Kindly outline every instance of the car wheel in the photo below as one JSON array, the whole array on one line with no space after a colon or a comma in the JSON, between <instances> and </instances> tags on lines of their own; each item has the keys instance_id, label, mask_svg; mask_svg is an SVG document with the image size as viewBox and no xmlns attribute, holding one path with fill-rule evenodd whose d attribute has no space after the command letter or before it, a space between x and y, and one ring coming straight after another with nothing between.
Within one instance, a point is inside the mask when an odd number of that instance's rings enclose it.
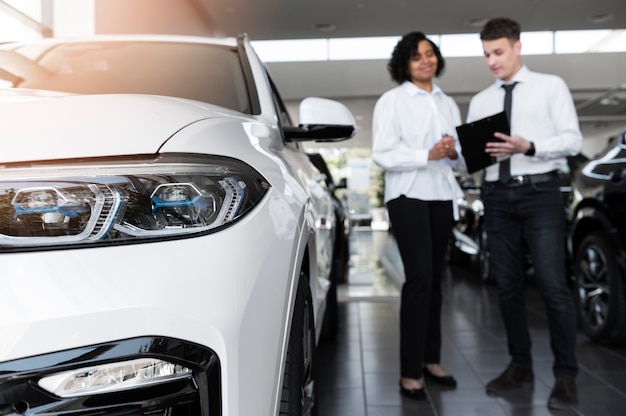
<instances>
[{"instance_id":1,"label":"car wheel","mask_svg":"<svg viewBox=\"0 0 626 416\"><path fill-rule=\"evenodd\" d=\"M470 256L459 249L456 245L453 237L452 236L448 249L448 258L450 264L459 265L466 265L470 260Z\"/></svg>"},{"instance_id":2,"label":"car wheel","mask_svg":"<svg viewBox=\"0 0 626 416\"><path fill-rule=\"evenodd\" d=\"M477 263L479 276L482 281L486 283L491 284L495 283L495 280L491 272L490 261L490 252L487 245L487 234L485 230L481 228L478 234L478 241L480 249L479 250Z\"/></svg>"},{"instance_id":3,"label":"car wheel","mask_svg":"<svg viewBox=\"0 0 626 416\"><path fill-rule=\"evenodd\" d=\"M595 233L586 237L582 242L577 252L574 263L574 292L580 327L592 340L602 343L612 343L624 341L626 329L626 301L624 297L623 284L616 257L617 253L606 236L600 233Z\"/></svg>"},{"instance_id":4,"label":"car wheel","mask_svg":"<svg viewBox=\"0 0 626 416\"><path fill-rule=\"evenodd\" d=\"M338 330L338 310L337 287L336 283L332 283L328 291L327 296L326 312L325 312L323 325L321 335L322 340L331 340L335 338Z\"/></svg>"},{"instance_id":5,"label":"car wheel","mask_svg":"<svg viewBox=\"0 0 626 416\"><path fill-rule=\"evenodd\" d=\"M311 293L306 277L301 273L300 281L298 286L288 345L287 357L284 371L280 415L289 416L316 416L317 412L315 392L315 369L314 364L315 342L315 334Z\"/></svg>"},{"instance_id":6,"label":"car wheel","mask_svg":"<svg viewBox=\"0 0 626 416\"><path fill-rule=\"evenodd\" d=\"M449 264L462 265L466 265L472 260L472 256L462 251L458 246L462 238L472 239L472 236L467 234L469 226L466 219L462 218L454 225L448 245L447 252L447 256Z\"/></svg>"},{"instance_id":7,"label":"car wheel","mask_svg":"<svg viewBox=\"0 0 626 416\"><path fill-rule=\"evenodd\" d=\"M349 237L344 234L343 226L337 232L337 241L333 257L334 260L333 265L333 275L334 281L338 284L346 283L348 279L350 254L349 241Z\"/></svg>"}]
</instances>

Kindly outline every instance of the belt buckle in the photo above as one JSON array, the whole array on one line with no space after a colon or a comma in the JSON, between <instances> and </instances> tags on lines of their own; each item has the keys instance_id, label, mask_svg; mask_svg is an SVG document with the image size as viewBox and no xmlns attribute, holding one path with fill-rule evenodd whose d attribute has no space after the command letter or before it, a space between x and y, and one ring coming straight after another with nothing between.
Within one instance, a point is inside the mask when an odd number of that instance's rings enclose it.
<instances>
[{"instance_id":1,"label":"belt buckle","mask_svg":"<svg viewBox=\"0 0 626 416\"><path fill-rule=\"evenodd\" d=\"M522 186L524 183L524 179L523 175L514 175L516 176L511 176L511 177L507 185L511 187L515 187Z\"/></svg>"}]
</instances>

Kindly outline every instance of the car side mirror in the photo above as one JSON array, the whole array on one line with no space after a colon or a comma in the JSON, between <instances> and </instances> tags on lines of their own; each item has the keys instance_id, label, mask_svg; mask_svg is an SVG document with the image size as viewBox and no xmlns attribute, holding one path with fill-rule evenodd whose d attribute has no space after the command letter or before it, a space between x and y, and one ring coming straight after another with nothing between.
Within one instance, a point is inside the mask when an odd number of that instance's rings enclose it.
<instances>
[{"instance_id":1,"label":"car side mirror","mask_svg":"<svg viewBox=\"0 0 626 416\"><path fill-rule=\"evenodd\" d=\"M347 107L338 101L315 97L307 97L300 103L299 110L299 127L285 127L284 132L286 139L290 141L302 141L333 142L342 141L353 137L356 132L356 123L354 117Z\"/></svg>"}]
</instances>

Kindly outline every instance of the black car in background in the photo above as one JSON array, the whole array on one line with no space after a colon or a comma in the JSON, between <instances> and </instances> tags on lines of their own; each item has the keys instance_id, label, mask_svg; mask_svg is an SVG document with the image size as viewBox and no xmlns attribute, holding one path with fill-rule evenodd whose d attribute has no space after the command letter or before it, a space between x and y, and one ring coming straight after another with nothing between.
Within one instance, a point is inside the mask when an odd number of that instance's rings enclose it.
<instances>
[{"instance_id":1,"label":"black car in background","mask_svg":"<svg viewBox=\"0 0 626 416\"><path fill-rule=\"evenodd\" d=\"M314 152L307 152L308 156L312 163L318 170L322 176L319 179L324 181L331 197L335 213L336 221L336 227L335 244L332 257L333 261L331 275L332 280L328 298L334 300L334 302L328 301L326 316L323 328L323 338L333 338L336 332L337 300L336 292L338 284L347 282L350 255L349 242L351 226L349 212L338 192L339 189L345 189L347 182L344 177L336 184L328 166L324 158L320 153Z\"/></svg>"},{"instance_id":2,"label":"black car in background","mask_svg":"<svg viewBox=\"0 0 626 416\"><path fill-rule=\"evenodd\" d=\"M449 252L449 261L454 264L469 264L475 268L480 280L491 284L493 280L490 272L489 251L486 246L487 238L483 223L484 208L481 197L480 184L480 178L475 175L459 178L459 183L465 195L457 200L459 210L459 220L454 227Z\"/></svg>"},{"instance_id":3,"label":"black car in background","mask_svg":"<svg viewBox=\"0 0 626 416\"><path fill-rule=\"evenodd\" d=\"M572 198L569 214L568 253L571 259L573 287L580 327L594 341L607 344L621 343L626 341L626 141L626 131L610 141L606 149L577 172L572 183Z\"/></svg>"}]
</instances>

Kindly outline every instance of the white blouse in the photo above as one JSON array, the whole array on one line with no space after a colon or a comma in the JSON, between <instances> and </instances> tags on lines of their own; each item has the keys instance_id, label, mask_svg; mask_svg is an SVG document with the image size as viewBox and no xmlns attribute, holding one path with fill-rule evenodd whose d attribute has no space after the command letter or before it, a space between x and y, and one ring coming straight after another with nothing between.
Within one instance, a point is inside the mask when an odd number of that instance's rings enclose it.
<instances>
[{"instance_id":1,"label":"white blouse","mask_svg":"<svg viewBox=\"0 0 626 416\"><path fill-rule=\"evenodd\" d=\"M454 174L453 170L465 171L465 166L455 127L461 124L460 111L453 99L445 94L438 86L434 85L432 92L425 91L408 81L382 94L374 107L372 132L373 138L373 158L376 164L385 170L385 186L384 199L385 203L400 196L428 201L439 200L454 200L463 195ZM428 152L443 135L450 135L456 139L456 148L459 158L454 161L447 158L435 161L428 161Z\"/></svg>"}]
</instances>

